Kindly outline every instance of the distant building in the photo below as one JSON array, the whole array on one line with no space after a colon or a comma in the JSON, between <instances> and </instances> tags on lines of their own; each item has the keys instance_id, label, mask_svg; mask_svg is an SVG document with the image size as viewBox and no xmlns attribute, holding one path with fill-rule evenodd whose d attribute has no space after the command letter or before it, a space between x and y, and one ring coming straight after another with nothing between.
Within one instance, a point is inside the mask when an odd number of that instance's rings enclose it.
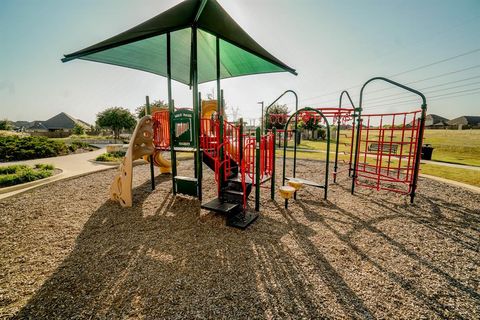
<instances>
[{"instance_id":1,"label":"distant building","mask_svg":"<svg viewBox=\"0 0 480 320\"><path fill-rule=\"evenodd\" d=\"M460 130L465 129L471 129L469 128L476 129L480 129L480 116L462 116L448 121L448 125L452 128L455 128Z\"/></svg>"},{"instance_id":2,"label":"distant building","mask_svg":"<svg viewBox=\"0 0 480 320\"><path fill-rule=\"evenodd\" d=\"M53 137L64 137L69 136L72 132L73 128L77 125L81 126L86 130L90 129L90 125L84 121L76 119L69 115L63 112L62 112L45 121L36 121L30 122L28 126L25 125L25 121L18 121L13 124L18 128L21 124L25 131L30 133L33 135L39 135Z\"/></svg>"},{"instance_id":3,"label":"distant building","mask_svg":"<svg viewBox=\"0 0 480 320\"><path fill-rule=\"evenodd\" d=\"M449 119L433 114L430 114L426 116L425 123L425 127L434 129L435 128L445 128L449 125L448 124Z\"/></svg>"}]
</instances>

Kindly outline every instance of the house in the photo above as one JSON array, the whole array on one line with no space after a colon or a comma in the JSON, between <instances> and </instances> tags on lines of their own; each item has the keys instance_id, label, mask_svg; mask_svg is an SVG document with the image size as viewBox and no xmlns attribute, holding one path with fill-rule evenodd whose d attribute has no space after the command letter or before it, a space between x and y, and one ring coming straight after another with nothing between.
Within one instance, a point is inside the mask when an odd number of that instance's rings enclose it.
<instances>
[{"instance_id":1,"label":"house","mask_svg":"<svg viewBox=\"0 0 480 320\"><path fill-rule=\"evenodd\" d=\"M26 131L24 130L32 125L32 122L26 121L12 121L12 125L14 130L17 131Z\"/></svg>"},{"instance_id":2,"label":"house","mask_svg":"<svg viewBox=\"0 0 480 320\"><path fill-rule=\"evenodd\" d=\"M426 116L425 123L425 127L428 128L434 129L437 128L445 128L449 125L448 124L449 119L433 114L430 114Z\"/></svg>"},{"instance_id":3,"label":"house","mask_svg":"<svg viewBox=\"0 0 480 320\"><path fill-rule=\"evenodd\" d=\"M459 129L457 130L468 129L476 129L474 128L480 129L480 116L462 116L448 121L448 125L452 128Z\"/></svg>"},{"instance_id":4,"label":"house","mask_svg":"<svg viewBox=\"0 0 480 320\"><path fill-rule=\"evenodd\" d=\"M52 137L65 137L71 135L73 128L77 125L82 127L86 130L90 129L90 125L84 121L76 119L69 115L63 112L60 113L45 121L35 121L31 122L29 126L25 128L25 131L33 135L45 136Z\"/></svg>"}]
</instances>

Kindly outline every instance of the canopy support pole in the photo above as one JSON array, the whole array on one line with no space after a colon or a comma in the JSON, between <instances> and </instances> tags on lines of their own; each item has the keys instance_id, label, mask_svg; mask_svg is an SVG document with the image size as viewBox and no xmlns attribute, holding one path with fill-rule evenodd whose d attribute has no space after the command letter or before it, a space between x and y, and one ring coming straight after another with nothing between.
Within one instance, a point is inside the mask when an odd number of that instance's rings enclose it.
<instances>
[{"instance_id":1,"label":"canopy support pole","mask_svg":"<svg viewBox=\"0 0 480 320\"><path fill-rule=\"evenodd\" d=\"M171 40L170 33L167 33L167 74L168 98L169 118L170 140L169 144L170 144L171 161L172 169L172 188L174 196L176 194L175 179L176 174L177 176L176 157L174 146L175 129L173 126L173 120L174 106L172 98L172 94L171 61Z\"/></svg>"},{"instance_id":2,"label":"canopy support pole","mask_svg":"<svg viewBox=\"0 0 480 320\"><path fill-rule=\"evenodd\" d=\"M223 116L224 112L223 107L224 109L223 102L223 93L221 89L220 80L221 76L220 63L220 50L219 39L217 35L216 40L216 73L217 95L217 116L219 123L219 147L220 145L219 154L219 158L221 165L219 169L219 174L220 194L224 184L224 164L223 166L224 158L224 151L223 153L224 147L223 145L224 141L224 118Z\"/></svg>"},{"instance_id":3,"label":"canopy support pole","mask_svg":"<svg viewBox=\"0 0 480 320\"><path fill-rule=\"evenodd\" d=\"M199 139L200 131L200 124L199 103L198 80L197 41L197 27L193 25L192 30L192 74L193 96L193 102L194 124L194 145L196 150L194 155L195 159L194 163L195 169L195 178L197 179L198 197L201 201L202 196L201 191L201 180L202 176L201 172L202 168L201 155Z\"/></svg>"}]
</instances>

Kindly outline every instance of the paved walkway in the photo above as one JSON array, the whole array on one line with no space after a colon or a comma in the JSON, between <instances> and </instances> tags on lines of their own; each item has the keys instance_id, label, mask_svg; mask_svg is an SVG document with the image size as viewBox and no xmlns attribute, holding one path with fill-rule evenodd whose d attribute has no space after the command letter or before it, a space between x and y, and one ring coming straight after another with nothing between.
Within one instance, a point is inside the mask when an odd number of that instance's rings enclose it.
<instances>
[{"instance_id":1,"label":"paved walkway","mask_svg":"<svg viewBox=\"0 0 480 320\"><path fill-rule=\"evenodd\" d=\"M90 173L104 170L112 168L112 165L101 164L90 161L94 159L99 155L106 152L105 148L102 148L95 151L71 155L38 159L4 163L0 163L0 166L6 166L14 164L22 164L33 165L38 163L47 164L52 164L57 168L62 170L63 172L50 178L45 179L45 181L39 179L38 183L29 187L14 191L0 194L0 199L6 198L8 197L54 181L78 176Z\"/></svg>"}]
</instances>

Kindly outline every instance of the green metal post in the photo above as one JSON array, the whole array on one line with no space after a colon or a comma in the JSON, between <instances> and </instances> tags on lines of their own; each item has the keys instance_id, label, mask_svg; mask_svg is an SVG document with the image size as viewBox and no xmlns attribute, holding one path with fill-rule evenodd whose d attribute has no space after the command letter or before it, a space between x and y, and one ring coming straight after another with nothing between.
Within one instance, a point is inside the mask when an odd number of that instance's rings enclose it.
<instances>
[{"instance_id":1,"label":"green metal post","mask_svg":"<svg viewBox=\"0 0 480 320\"><path fill-rule=\"evenodd\" d=\"M324 195L324 199L327 200L328 187L329 173L329 167L330 147L330 127L328 122L326 118L321 114L323 117L325 121L327 129L327 140L326 161L325 176Z\"/></svg>"},{"instance_id":2,"label":"green metal post","mask_svg":"<svg viewBox=\"0 0 480 320\"><path fill-rule=\"evenodd\" d=\"M150 170L151 182L151 190L155 190L154 164L153 161L153 155L149 155ZM147 115L151 115L151 110L149 100L149 96L146 96L146 107L145 114ZM153 141L153 136L152 139Z\"/></svg>"},{"instance_id":3,"label":"green metal post","mask_svg":"<svg viewBox=\"0 0 480 320\"><path fill-rule=\"evenodd\" d=\"M199 173L201 164L200 148L199 143L199 135L200 131L199 120L200 114L199 116L198 85L198 77L197 44L197 29L194 25L192 28L192 76L193 98L194 136L194 146L195 150L194 155L195 159L194 163L195 169L195 178L197 178L197 194L199 195L200 191L198 190L198 186L201 185Z\"/></svg>"},{"instance_id":4,"label":"green metal post","mask_svg":"<svg viewBox=\"0 0 480 320\"><path fill-rule=\"evenodd\" d=\"M219 169L219 177L220 189L221 191L224 185L224 173L225 175L224 166L225 168L224 159L224 144L223 146L224 140L224 128L223 107L223 90L220 90L220 100L216 103L221 106L220 107L220 113L218 114L219 124L219 146L220 144L219 152L219 156L218 154L219 159L222 164Z\"/></svg>"},{"instance_id":5,"label":"green metal post","mask_svg":"<svg viewBox=\"0 0 480 320\"><path fill-rule=\"evenodd\" d=\"M273 156L272 163L271 182L271 199L274 200L275 196L275 179L276 153L276 129L274 126L272 129L272 140L273 144L272 149L272 158Z\"/></svg>"},{"instance_id":6,"label":"green metal post","mask_svg":"<svg viewBox=\"0 0 480 320\"><path fill-rule=\"evenodd\" d=\"M256 148L255 159L255 163L256 161L255 168L255 211L259 211L260 205L260 127L256 127L256 143L255 150Z\"/></svg>"},{"instance_id":7,"label":"green metal post","mask_svg":"<svg viewBox=\"0 0 480 320\"><path fill-rule=\"evenodd\" d=\"M174 144L175 130L173 126L173 122L174 104L172 97L171 68L171 40L170 33L167 33L167 74L168 96L169 118L170 140L171 166L172 164L172 188L174 196L176 193L175 178L177 174L176 159L176 154L174 148Z\"/></svg>"},{"instance_id":8,"label":"green metal post","mask_svg":"<svg viewBox=\"0 0 480 320\"><path fill-rule=\"evenodd\" d=\"M416 157L415 156L414 174L411 189L410 198L410 202L413 203L414 201L416 188L417 186L418 177L420 166L421 152L423 141L423 136L425 124L426 116L427 105L425 101L425 99L421 107L422 111L421 112L420 125L417 144Z\"/></svg>"},{"instance_id":9,"label":"green metal post","mask_svg":"<svg viewBox=\"0 0 480 320\"><path fill-rule=\"evenodd\" d=\"M198 129L197 133L199 137L198 141L199 141L197 148L197 152L199 152L199 160L198 183L198 197L201 202L202 199L202 189L203 169L203 149L199 148L201 147L200 143L201 127L201 120L200 116L202 113L202 102L201 93L198 93L199 108L198 125Z\"/></svg>"},{"instance_id":10,"label":"green metal post","mask_svg":"<svg viewBox=\"0 0 480 320\"><path fill-rule=\"evenodd\" d=\"M338 172L338 156L339 148L340 132L341 120L340 113L337 122L336 142L335 151L334 172L334 183L336 183L337 176ZM354 103L353 102L347 90L342 91L342 92L340 96L339 103L339 108L341 111L342 105L342 98L344 94L346 94L353 108L355 109ZM350 174L350 168L349 170L349 176Z\"/></svg>"}]
</instances>

